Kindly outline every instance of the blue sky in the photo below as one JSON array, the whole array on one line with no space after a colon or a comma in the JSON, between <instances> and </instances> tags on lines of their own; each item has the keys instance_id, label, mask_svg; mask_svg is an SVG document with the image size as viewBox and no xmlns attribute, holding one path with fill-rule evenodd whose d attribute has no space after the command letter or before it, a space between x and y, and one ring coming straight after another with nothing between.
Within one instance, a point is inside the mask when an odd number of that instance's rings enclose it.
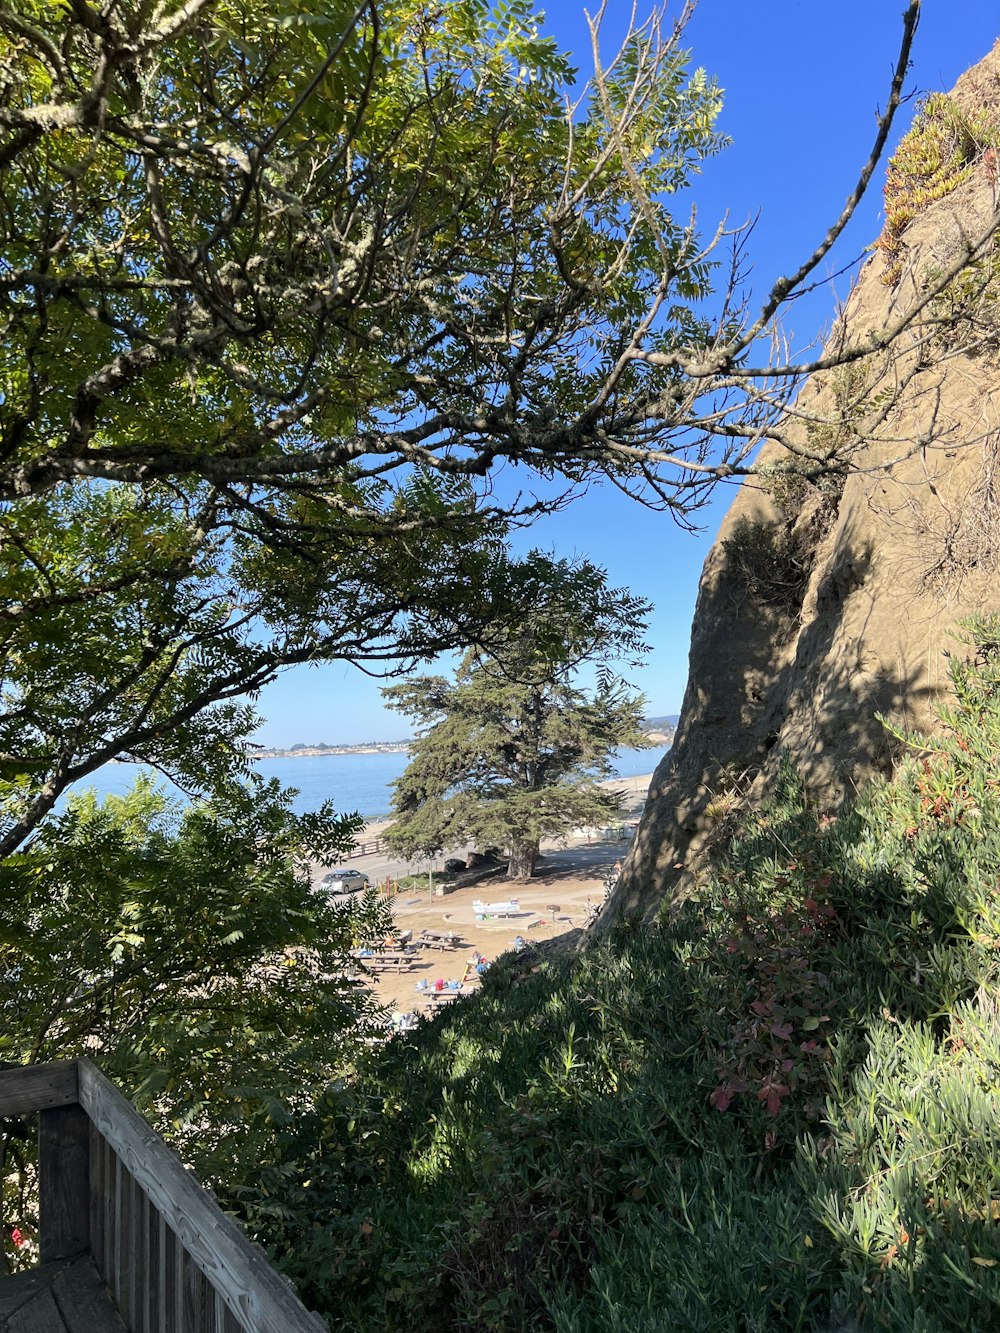
<instances>
[{"instance_id":1,"label":"blue sky","mask_svg":"<svg viewBox=\"0 0 1000 1333\"><path fill-rule=\"evenodd\" d=\"M761 294L812 251L840 210L871 147L877 110L884 105L899 42L904 0L841 0L834 6L811 0L702 0L684 36L695 65L703 66L726 90L721 126L734 142L727 151L709 162L691 190L704 234L728 211L733 225L759 215L749 245L751 288ZM607 569L612 585L628 585L656 607L649 625L649 662L631 675L655 714L679 712L686 678L689 636L700 568L733 492L724 488L701 516L702 531L694 536L679 530L667 515L646 510L609 488L593 489L564 511L539 522L515 543L589 557ZM382 708L378 682L346 664L292 669L262 693L256 705L264 721L256 739L283 747L301 741L355 742L406 735L406 720ZM907 87L915 94L949 89L964 70L985 56L1000 33L1000 4L995 0L925 0ZM849 289L849 278L831 278L785 321L797 351L820 335ZM556 0L544 6L547 28L588 73L589 49L582 2ZM881 188L873 188L825 271L830 275L874 240L881 226ZM609 39L627 22L631 0L610 0L606 27ZM910 125L912 103L898 118L896 138Z\"/></svg>"}]
</instances>

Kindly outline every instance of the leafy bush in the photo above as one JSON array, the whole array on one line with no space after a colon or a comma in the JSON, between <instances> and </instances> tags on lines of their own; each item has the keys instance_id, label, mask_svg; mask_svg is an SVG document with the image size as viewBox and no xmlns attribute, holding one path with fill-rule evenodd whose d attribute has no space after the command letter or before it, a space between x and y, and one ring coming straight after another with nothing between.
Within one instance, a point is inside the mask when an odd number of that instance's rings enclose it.
<instances>
[{"instance_id":1,"label":"leafy bush","mask_svg":"<svg viewBox=\"0 0 1000 1333\"><path fill-rule=\"evenodd\" d=\"M745 517L738 520L729 536L723 540L723 547L731 570L741 590L760 606L793 611L800 606L809 574L809 562L790 526L764 520L753 520Z\"/></svg>"},{"instance_id":2,"label":"leafy bush","mask_svg":"<svg viewBox=\"0 0 1000 1333\"><path fill-rule=\"evenodd\" d=\"M1000 342L1000 248L994 243L981 257L973 261L943 289L931 303L931 311L937 326L935 341L944 352L959 347L973 355L986 355L995 353ZM937 266L928 266L923 279L928 286L939 281L943 273Z\"/></svg>"},{"instance_id":3,"label":"leafy bush","mask_svg":"<svg viewBox=\"0 0 1000 1333\"><path fill-rule=\"evenodd\" d=\"M4 916L0 934L0 1056L16 1064L90 1055L173 1141L206 1182L236 1188L270 1158L278 1129L343 1070L378 1016L374 999L347 982L354 940L383 935L388 919L384 903L373 892L344 903L311 891L299 857L346 850L360 821L326 811L297 817L288 809L293 793L259 780L222 810L195 803L180 812L144 779L126 796L97 801L92 793L71 797L63 813L45 825L27 851L0 864ZM34 1157L26 1130L15 1120L0 1123L4 1218L31 1241L37 1234ZM12 1264L31 1256L31 1248L12 1246L9 1230L3 1238Z\"/></svg>"}]
</instances>

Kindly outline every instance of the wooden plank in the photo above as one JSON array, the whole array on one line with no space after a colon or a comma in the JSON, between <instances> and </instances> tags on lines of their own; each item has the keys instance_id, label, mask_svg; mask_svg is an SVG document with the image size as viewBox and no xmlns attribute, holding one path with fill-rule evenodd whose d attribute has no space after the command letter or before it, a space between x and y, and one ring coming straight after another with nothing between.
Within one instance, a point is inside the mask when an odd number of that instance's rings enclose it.
<instances>
[{"instance_id":1,"label":"wooden plank","mask_svg":"<svg viewBox=\"0 0 1000 1333\"><path fill-rule=\"evenodd\" d=\"M222 1328L222 1333L247 1333L244 1326L230 1310L226 1307L224 1310Z\"/></svg>"},{"instance_id":2,"label":"wooden plank","mask_svg":"<svg viewBox=\"0 0 1000 1333\"><path fill-rule=\"evenodd\" d=\"M109 1291L101 1279L93 1262L86 1258L70 1264L57 1274L53 1282L52 1291L67 1333L128 1333L126 1326L114 1306Z\"/></svg>"},{"instance_id":3,"label":"wooden plank","mask_svg":"<svg viewBox=\"0 0 1000 1333\"><path fill-rule=\"evenodd\" d=\"M77 1105L44 1108L39 1115L39 1217L40 1259L43 1264L90 1253L90 1122L85 1112Z\"/></svg>"},{"instance_id":4,"label":"wooden plank","mask_svg":"<svg viewBox=\"0 0 1000 1333\"><path fill-rule=\"evenodd\" d=\"M118 1198L119 1217L118 1222L118 1233L119 1237L117 1271L118 1284L113 1287L118 1307L127 1326L134 1330L134 1304L133 1287L135 1252L134 1247L134 1180L124 1160L120 1160L119 1174L120 1188Z\"/></svg>"},{"instance_id":5,"label":"wooden plank","mask_svg":"<svg viewBox=\"0 0 1000 1333\"><path fill-rule=\"evenodd\" d=\"M50 1287L46 1287L10 1316L5 1326L6 1333L65 1333L65 1327Z\"/></svg>"},{"instance_id":6,"label":"wooden plank","mask_svg":"<svg viewBox=\"0 0 1000 1333\"><path fill-rule=\"evenodd\" d=\"M159 1299L162 1283L160 1267L161 1263L161 1245L163 1222L161 1217L147 1197L145 1201L145 1299L143 1317L143 1333L163 1333L159 1309Z\"/></svg>"},{"instance_id":7,"label":"wooden plank","mask_svg":"<svg viewBox=\"0 0 1000 1333\"><path fill-rule=\"evenodd\" d=\"M186 1254L184 1264L184 1333L215 1333L215 1293L208 1279L189 1254Z\"/></svg>"},{"instance_id":8,"label":"wooden plank","mask_svg":"<svg viewBox=\"0 0 1000 1333\"><path fill-rule=\"evenodd\" d=\"M179 1287L178 1274L181 1253L179 1244L175 1235L160 1214L164 1230L162 1277L162 1320L164 1333L177 1333L181 1328L177 1295Z\"/></svg>"},{"instance_id":9,"label":"wooden plank","mask_svg":"<svg viewBox=\"0 0 1000 1333\"><path fill-rule=\"evenodd\" d=\"M122 1189L123 1167L119 1157L108 1145L111 1156L111 1171L109 1196L110 1210L110 1239L108 1268L104 1275L115 1301L120 1305L121 1285L122 1229Z\"/></svg>"},{"instance_id":10,"label":"wooden plank","mask_svg":"<svg viewBox=\"0 0 1000 1333\"><path fill-rule=\"evenodd\" d=\"M110 1146L92 1123L93 1132L97 1134L102 1144L103 1164L103 1173L104 1245L103 1256L97 1256L99 1272L106 1283L114 1292L116 1255L115 1251L117 1231L117 1188L118 1160Z\"/></svg>"},{"instance_id":11,"label":"wooden plank","mask_svg":"<svg viewBox=\"0 0 1000 1333\"><path fill-rule=\"evenodd\" d=\"M12 1117L49 1108L72 1105L78 1101L78 1073L76 1060L0 1069L0 1117Z\"/></svg>"},{"instance_id":12,"label":"wooden plank","mask_svg":"<svg viewBox=\"0 0 1000 1333\"><path fill-rule=\"evenodd\" d=\"M14 1274L0 1276L0 1320L8 1316L51 1284L52 1276L51 1269L41 1267Z\"/></svg>"},{"instance_id":13,"label":"wooden plank","mask_svg":"<svg viewBox=\"0 0 1000 1333\"><path fill-rule=\"evenodd\" d=\"M314 1314L307 1312L290 1286L270 1266L263 1254L249 1243L232 1218L227 1217L147 1123L88 1059L79 1060L80 1102L165 1219L181 1243L235 1315L254 1333L328 1333L327 1326Z\"/></svg>"},{"instance_id":14,"label":"wooden plank","mask_svg":"<svg viewBox=\"0 0 1000 1333\"><path fill-rule=\"evenodd\" d=\"M146 1311L148 1302L147 1241L147 1221L150 1210L150 1204L143 1190L133 1178L132 1183L132 1316L131 1327L134 1333L148 1333Z\"/></svg>"},{"instance_id":15,"label":"wooden plank","mask_svg":"<svg viewBox=\"0 0 1000 1333\"><path fill-rule=\"evenodd\" d=\"M146 1203L144 1194L134 1177L130 1175L130 1272L131 1294L131 1328L137 1333L142 1333L142 1307L145 1276L143 1263L144 1259L143 1215Z\"/></svg>"},{"instance_id":16,"label":"wooden plank","mask_svg":"<svg viewBox=\"0 0 1000 1333\"><path fill-rule=\"evenodd\" d=\"M89 1134L89 1175L90 1251L99 1272L103 1277L104 1263L106 1211L105 1204L105 1147L104 1140L90 1121L88 1116Z\"/></svg>"}]
</instances>

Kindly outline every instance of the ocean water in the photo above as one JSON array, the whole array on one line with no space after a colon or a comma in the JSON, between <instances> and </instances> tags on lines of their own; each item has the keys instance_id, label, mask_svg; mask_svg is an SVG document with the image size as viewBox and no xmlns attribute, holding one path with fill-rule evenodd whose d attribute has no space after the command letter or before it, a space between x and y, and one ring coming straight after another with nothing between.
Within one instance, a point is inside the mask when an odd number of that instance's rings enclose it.
<instances>
[{"instance_id":1,"label":"ocean water","mask_svg":"<svg viewBox=\"0 0 1000 1333\"><path fill-rule=\"evenodd\" d=\"M404 752L329 755L259 759L254 767L264 779L277 778L283 785L298 790L292 806L297 813L306 813L318 809L324 801L331 800L337 810L346 813L356 811L369 819L388 814L391 804L391 783L402 774L409 756ZM135 782L138 767L126 764L108 764L79 784L77 790L94 788L99 796L125 794ZM665 751L658 747L644 750L622 749L615 754L615 775L624 778L651 772ZM156 775L160 786L176 795L181 794L164 779Z\"/></svg>"}]
</instances>

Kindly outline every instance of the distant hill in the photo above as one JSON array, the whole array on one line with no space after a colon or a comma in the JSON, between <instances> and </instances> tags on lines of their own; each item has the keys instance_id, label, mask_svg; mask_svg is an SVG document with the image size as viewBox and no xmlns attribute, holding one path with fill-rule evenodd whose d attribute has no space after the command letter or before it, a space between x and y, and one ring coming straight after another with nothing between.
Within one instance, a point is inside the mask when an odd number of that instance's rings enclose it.
<instances>
[{"instance_id":1,"label":"distant hill","mask_svg":"<svg viewBox=\"0 0 1000 1333\"><path fill-rule=\"evenodd\" d=\"M675 731L679 718L679 714L672 715L664 715L649 717L643 719L643 725L647 730L660 732Z\"/></svg>"},{"instance_id":2,"label":"distant hill","mask_svg":"<svg viewBox=\"0 0 1000 1333\"><path fill-rule=\"evenodd\" d=\"M266 746L254 746L255 758L312 757L330 755L408 752L412 743L409 739L388 741L370 741L357 744L316 742L308 743L299 742L287 748ZM642 724L644 729L656 743L669 742L673 736L678 719L676 714L644 718Z\"/></svg>"},{"instance_id":3,"label":"distant hill","mask_svg":"<svg viewBox=\"0 0 1000 1333\"><path fill-rule=\"evenodd\" d=\"M662 715L653 717L644 718L642 724L646 734L648 743L654 746L669 746L673 743L678 715Z\"/></svg>"}]
</instances>

